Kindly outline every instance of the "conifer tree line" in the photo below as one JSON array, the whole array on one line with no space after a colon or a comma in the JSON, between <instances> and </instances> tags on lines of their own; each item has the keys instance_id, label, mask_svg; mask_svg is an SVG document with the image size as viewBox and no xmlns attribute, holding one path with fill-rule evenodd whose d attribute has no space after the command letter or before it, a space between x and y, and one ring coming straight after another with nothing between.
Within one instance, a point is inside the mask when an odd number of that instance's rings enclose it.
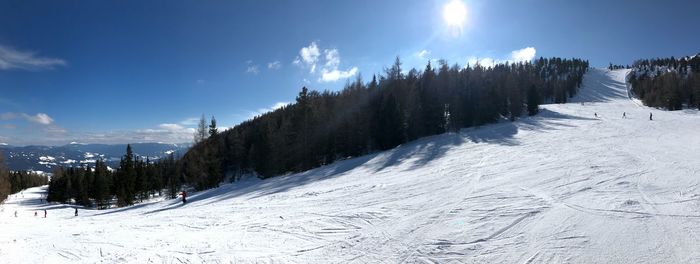
<instances>
[{"instance_id":1,"label":"conifer tree line","mask_svg":"<svg viewBox=\"0 0 700 264\"><path fill-rule=\"evenodd\" d=\"M20 192L21 190L37 186L46 185L48 182L48 178L42 175L28 171L9 171L6 165L4 156L0 152L0 202L4 201L10 194Z\"/></svg>"},{"instance_id":2,"label":"conifer tree line","mask_svg":"<svg viewBox=\"0 0 700 264\"><path fill-rule=\"evenodd\" d=\"M639 60L634 63L628 80L631 85L633 94L641 99L645 105L653 107L664 108L668 110L680 110L686 107L700 109L700 54L694 56L677 59L673 57L669 58L663 58Z\"/></svg>"},{"instance_id":3,"label":"conifer tree line","mask_svg":"<svg viewBox=\"0 0 700 264\"><path fill-rule=\"evenodd\" d=\"M47 201L51 202L70 203L86 206L95 206L99 208L105 208L112 205L121 206L133 205L135 202L157 196L167 195L173 199L178 193L182 185L182 181L178 174L177 162L172 154L165 158L155 162L135 156L130 145L127 145L126 153L121 159L119 168L112 172L103 161L98 160L93 167L88 166L82 167L55 168L49 186Z\"/></svg>"},{"instance_id":4,"label":"conifer tree line","mask_svg":"<svg viewBox=\"0 0 700 264\"><path fill-rule=\"evenodd\" d=\"M608 68L610 70L625 69L629 69L630 67L630 65L613 65L611 62Z\"/></svg>"},{"instance_id":5,"label":"conifer tree line","mask_svg":"<svg viewBox=\"0 0 700 264\"><path fill-rule=\"evenodd\" d=\"M541 58L533 62L499 64L492 67L450 65L442 59L435 68L430 61L423 70L412 69L405 72L398 57L392 66L386 69L384 75L374 76L367 82L359 76L340 91L310 91L305 87L301 89L294 103L244 122L223 132L208 133L208 137L202 140L206 122L202 117L194 145L179 162L186 183L199 190L216 187L226 178L247 173L254 173L263 178L290 172L299 172L330 163L336 160L388 149L422 137L495 122L501 119L515 120L525 114L535 115L541 103L564 103L576 93L589 66L588 61L579 59Z\"/></svg>"}]
</instances>

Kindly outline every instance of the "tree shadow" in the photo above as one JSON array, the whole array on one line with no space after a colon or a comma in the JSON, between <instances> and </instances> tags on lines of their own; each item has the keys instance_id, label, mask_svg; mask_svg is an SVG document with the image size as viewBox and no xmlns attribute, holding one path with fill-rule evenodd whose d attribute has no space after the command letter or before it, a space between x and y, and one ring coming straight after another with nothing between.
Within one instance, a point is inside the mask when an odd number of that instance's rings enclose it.
<instances>
[{"instance_id":1,"label":"tree shadow","mask_svg":"<svg viewBox=\"0 0 700 264\"><path fill-rule=\"evenodd\" d=\"M148 206L148 205L152 205L156 203L156 202L152 203L142 203L125 207L113 209L105 209L110 211L96 214L94 216L106 215L133 210Z\"/></svg>"},{"instance_id":2,"label":"tree shadow","mask_svg":"<svg viewBox=\"0 0 700 264\"><path fill-rule=\"evenodd\" d=\"M133 206L111 210L95 215L105 215L143 208L150 205L156 207L141 214L146 215L181 208L187 206L200 206L252 194L249 199L253 199L285 192L295 188L345 175L351 171L359 170L358 173L366 173L368 177L387 168L404 164L408 165L406 170L416 169L448 155L450 149L460 145L469 143L478 144L495 144L505 146L515 146L521 144L516 137L521 130L549 131L575 126L565 120L597 121L598 119L574 116L557 112L547 109L541 109L539 115L531 117L524 117L514 122L505 121L500 123L485 125L481 127L463 129L456 133L449 133L422 138L412 142L406 143L391 150L366 155L359 157L342 160L304 172L284 175L262 180L255 178L251 178L229 184L225 184L217 188L194 193L189 196L187 204L182 204L180 199L169 200L140 204Z\"/></svg>"},{"instance_id":3,"label":"tree shadow","mask_svg":"<svg viewBox=\"0 0 700 264\"><path fill-rule=\"evenodd\" d=\"M565 120L597 121L597 119L570 115L557 112L547 109L541 109L540 114L533 117L524 117L515 122L504 122L486 125L481 127L463 129L457 133L449 133L422 138L412 142L406 143L391 150L343 160L324 166L304 172L279 176L263 180L251 179L221 186L220 188L204 191L190 198L188 204L195 204L206 200L208 204L249 194L255 194L249 199L253 199L285 192L298 187L338 177L354 170L360 170L367 173L368 177L387 168L410 162L410 166L406 170L418 168L445 156L451 148L470 142L480 144L496 144L506 146L514 146L520 144L515 137L519 131L524 129L529 130L550 131L574 126ZM164 208L156 211L164 211L172 208Z\"/></svg>"},{"instance_id":4,"label":"tree shadow","mask_svg":"<svg viewBox=\"0 0 700 264\"><path fill-rule=\"evenodd\" d=\"M181 203L169 206L154 210L149 211L142 213L142 215L146 215L161 212L166 211L183 207L187 205L180 202ZM192 202L193 201L188 201L188 203Z\"/></svg>"}]
</instances>

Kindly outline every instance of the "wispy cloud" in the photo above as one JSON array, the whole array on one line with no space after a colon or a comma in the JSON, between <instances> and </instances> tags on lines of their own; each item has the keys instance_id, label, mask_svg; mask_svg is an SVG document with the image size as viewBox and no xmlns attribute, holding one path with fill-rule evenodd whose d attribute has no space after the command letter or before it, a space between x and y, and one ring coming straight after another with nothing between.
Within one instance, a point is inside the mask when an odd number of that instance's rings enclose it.
<instances>
[{"instance_id":1,"label":"wispy cloud","mask_svg":"<svg viewBox=\"0 0 700 264\"><path fill-rule=\"evenodd\" d=\"M197 125L199 121L200 118L194 117L189 117L191 118L187 118L179 122L180 125L185 126L190 126Z\"/></svg>"},{"instance_id":2,"label":"wispy cloud","mask_svg":"<svg viewBox=\"0 0 700 264\"><path fill-rule=\"evenodd\" d=\"M50 116L44 113L38 113L34 115L32 115L24 113L19 113L8 112L0 114L0 120L9 120L18 119L20 118L30 122L42 125L51 125L54 121Z\"/></svg>"},{"instance_id":3,"label":"wispy cloud","mask_svg":"<svg viewBox=\"0 0 700 264\"><path fill-rule=\"evenodd\" d=\"M482 58L475 57L471 57L467 59L467 64L473 66L478 64L478 65L489 68L494 66L497 64L508 63L512 63L527 62L531 61L535 58L536 54L536 49L533 47L526 47L526 48L515 50L511 52L508 59L496 59L489 57L480 57Z\"/></svg>"},{"instance_id":4,"label":"wispy cloud","mask_svg":"<svg viewBox=\"0 0 700 264\"><path fill-rule=\"evenodd\" d=\"M132 130L127 130L111 131L103 133L83 133L76 137L64 137L63 142L67 142L79 140L79 142L86 143L106 143L110 144L123 143L142 143L151 142L174 143L183 143L192 141L195 130L194 128L183 127L176 124L161 124L156 128L152 128Z\"/></svg>"},{"instance_id":5,"label":"wispy cloud","mask_svg":"<svg viewBox=\"0 0 700 264\"><path fill-rule=\"evenodd\" d=\"M276 70L281 68L282 66L281 62L279 61L274 61L267 64L267 68L271 70Z\"/></svg>"},{"instance_id":6,"label":"wispy cloud","mask_svg":"<svg viewBox=\"0 0 700 264\"><path fill-rule=\"evenodd\" d=\"M415 53L415 55L417 58L424 59L431 54L431 51L427 50L423 49L425 50L418 51L420 52Z\"/></svg>"},{"instance_id":7,"label":"wispy cloud","mask_svg":"<svg viewBox=\"0 0 700 264\"><path fill-rule=\"evenodd\" d=\"M58 66L64 66L68 64L64 60L56 58L42 57L38 56L35 52L17 50L6 46L0 45L0 70L8 70L15 69L35 71L40 70L48 70L53 69Z\"/></svg>"},{"instance_id":8,"label":"wispy cloud","mask_svg":"<svg viewBox=\"0 0 700 264\"><path fill-rule=\"evenodd\" d=\"M251 65L253 66L248 66L247 71L246 69L246 73L256 75L259 73L259 70L257 65Z\"/></svg>"},{"instance_id":9,"label":"wispy cloud","mask_svg":"<svg viewBox=\"0 0 700 264\"><path fill-rule=\"evenodd\" d=\"M250 74L257 75L259 72L259 65L255 64L254 64L252 60L249 60L245 63L247 64L247 68L245 72L246 74Z\"/></svg>"},{"instance_id":10,"label":"wispy cloud","mask_svg":"<svg viewBox=\"0 0 700 264\"><path fill-rule=\"evenodd\" d=\"M178 143L192 142L195 129L191 127L197 124L200 118L188 118L176 123L162 123L150 128L127 130L117 130L102 132L89 132L69 131L55 124L52 118L45 114L30 115L23 113L11 113L9 112L0 114L0 120L23 120L39 126L27 130L20 128L14 124L2 124L0 127L10 134L3 138L0 136L1 141L17 145L30 144L36 144L59 145L74 141L84 143L103 143L107 144L128 143L151 142ZM24 131L28 131L28 134L17 134ZM220 127L220 130L225 130L227 127Z\"/></svg>"},{"instance_id":11,"label":"wispy cloud","mask_svg":"<svg viewBox=\"0 0 700 264\"><path fill-rule=\"evenodd\" d=\"M49 125L53 123L54 121L51 117L44 113L39 113L37 114L32 116L32 115L23 114L23 115L28 121L43 125Z\"/></svg>"}]
</instances>

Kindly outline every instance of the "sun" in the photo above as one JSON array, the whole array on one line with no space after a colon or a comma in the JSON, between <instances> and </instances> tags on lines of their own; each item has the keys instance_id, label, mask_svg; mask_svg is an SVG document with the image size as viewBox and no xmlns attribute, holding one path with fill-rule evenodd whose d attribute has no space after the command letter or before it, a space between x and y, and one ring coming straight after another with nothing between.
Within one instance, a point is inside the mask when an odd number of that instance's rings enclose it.
<instances>
[{"instance_id":1,"label":"sun","mask_svg":"<svg viewBox=\"0 0 700 264\"><path fill-rule=\"evenodd\" d=\"M443 18L448 27L461 30L462 29L467 18L467 9L464 3L460 0L452 0L444 6L443 11Z\"/></svg>"}]
</instances>

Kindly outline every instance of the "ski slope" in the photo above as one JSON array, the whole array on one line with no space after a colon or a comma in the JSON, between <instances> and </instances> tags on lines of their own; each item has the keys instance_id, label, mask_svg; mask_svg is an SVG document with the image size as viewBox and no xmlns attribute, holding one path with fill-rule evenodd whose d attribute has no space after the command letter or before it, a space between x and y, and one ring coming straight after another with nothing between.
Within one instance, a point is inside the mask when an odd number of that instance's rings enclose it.
<instances>
[{"instance_id":1,"label":"ski slope","mask_svg":"<svg viewBox=\"0 0 700 264\"><path fill-rule=\"evenodd\" d=\"M141 204L132 207L106 210L82 210L76 218L70 206L41 204L37 200L45 189L33 188L11 197L0 209L0 263L398 263L402 262L443 263L700 263L700 114L694 110L667 112L645 107L629 97L624 81L627 70L612 71L593 69L585 76L582 91L570 104L544 105L538 116L421 139L389 151L342 161L307 172L260 181L253 179L192 195L187 206L171 200ZM48 218L33 217L34 211L48 209Z\"/></svg>"}]
</instances>

